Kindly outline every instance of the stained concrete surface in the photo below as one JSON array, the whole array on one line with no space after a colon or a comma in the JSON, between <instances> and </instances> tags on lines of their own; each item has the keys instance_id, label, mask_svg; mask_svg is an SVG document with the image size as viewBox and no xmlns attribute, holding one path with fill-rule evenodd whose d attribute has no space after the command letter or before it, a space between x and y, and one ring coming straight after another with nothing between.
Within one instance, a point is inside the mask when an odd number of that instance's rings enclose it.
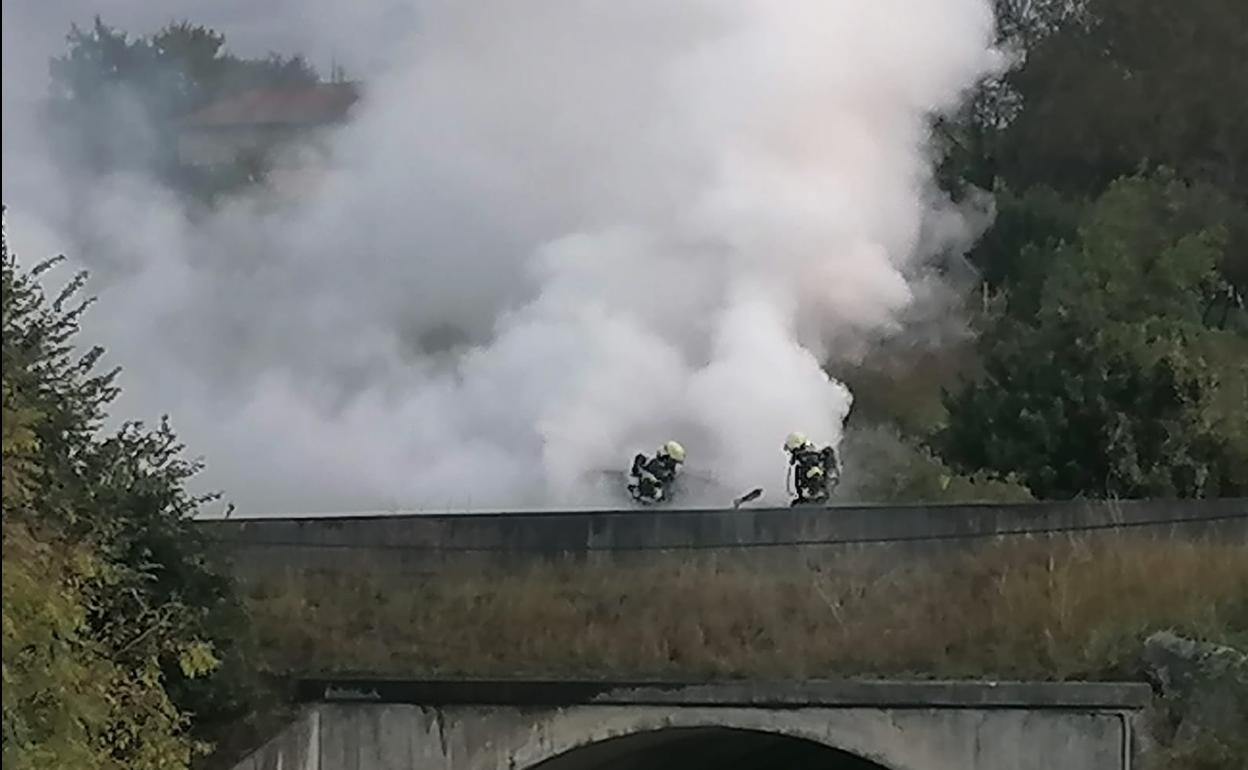
<instances>
[{"instance_id":1,"label":"stained concrete surface","mask_svg":"<svg viewBox=\"0 0 1248 770\"><path fill-rule=\"evenodd\" d=\"M860 682L848 690L835 683L826 685L829 703L814 703L819 684L789 705L774 696L779 685L731 684L714 693L718 685L690 687L688 703L679 702L679 686L606 688L606 694L583 694L564 704L525 705L514 693L473 705L445 695L427 704L378 702L371 691L342 687L343 701L311 703L297 722L234 770L626 770L635 767L751 768L785 766L877 770L1130 770L1134 721L1147 699L1145 687L1133 685L1043 685L1032 706L1025 706L1030 684L951 683L913 683L908 704L900 702L898 683L881 683L876 705L868 705L872 683ZM925 703L924 692L945 695ZM996 693L987 698L975 689Z\"/></svg>"},{"instance_id":2,"label":"stained concrete surface","mask_svg":"<svg viewBox=\"0 0 1248 770\"><path fill-rule=\"evenodd\" d=\"M449 558L473 557L485 562L593 553L621 559L667 549L688 552L728 551L738 553L743 545L753 554L772 552L786 558L795 553L812 554L831 545L868 545L890 542L917 552L943 552L997 535L1068 530L1091 532L1116 525L1140 535L1248 541L1248 497L1211 500L1078 501L999 504L885 506L838 506L829 508L771 509L563 511L266 518L200 521L202 535L217 542L241 573L293 568L353 569L384 564L402 567L436 566Z\"/></svg>"}]
</instances>

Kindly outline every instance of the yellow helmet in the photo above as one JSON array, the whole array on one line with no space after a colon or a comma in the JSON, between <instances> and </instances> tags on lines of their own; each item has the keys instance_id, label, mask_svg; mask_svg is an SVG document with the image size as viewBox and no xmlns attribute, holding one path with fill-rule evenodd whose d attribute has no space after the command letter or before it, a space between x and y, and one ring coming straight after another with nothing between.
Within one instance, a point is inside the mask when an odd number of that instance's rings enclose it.
<instances>
[{"instance_id":1,"label":"yellow helmet","mask_svg":"<svg viewBox=\"0 0 1248 770\"><path fill-rule=\"evenodd\" d=\"M669 457L679 463L683 463L686 455L685 450L681 444L673 440L665 443L659 450L659 455Z\"/></svg>"},{"instance_id":2,"label":"yellow helmet","mask_svg":"<svg viewBox=\"0 0 1248 770\"><path fill-rule=\"evenodd\" d=\"M798 450L808 443L808 438L802 433L798 432L794 432L789 434L785 442L785 449L791 452Z\"/></svg>"}]
</instances>

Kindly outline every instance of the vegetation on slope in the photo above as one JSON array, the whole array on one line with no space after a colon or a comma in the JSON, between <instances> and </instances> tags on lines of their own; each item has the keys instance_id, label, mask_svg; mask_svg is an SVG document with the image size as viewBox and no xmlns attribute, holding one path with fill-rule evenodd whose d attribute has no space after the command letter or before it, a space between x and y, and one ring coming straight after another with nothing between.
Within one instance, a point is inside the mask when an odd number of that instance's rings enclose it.
<instances>
[{"instance_id":1,"label":"vegetation on slope","mask_svg":"<svg viewBox=\"0 0 1248 770\"><path fill-rule=\"evenodd\" d=\"M1000 542L953 555L924 558L883 545L844 551L812 549L804 562L730 550L714 557L665 552L620 563L535 563L509 568L450 563L433 574L403 574L382 570L277 573L250 583L248 600L266 662L273 671L355 671L425 675L809 677L851 675L1065 679L1135 677L1139 645L1152 630L1171 628L1201 638L1244 645L1248 640L1248 545L1100 536L1054 542L1031 540Z\"/></svg>"},{"instance_id":2,"label":"vegetation on slope","mask_svg":"<svg viewBox=\"0 0 1248 770\"><path fill-rule=\"evenodd\" d=\"M25 273L0 235L3 258L3 763L5 768L115 768L164 770L188 766L216 725L245 713L251 698L238 644L243 618L228 581L213 572L189 519L201 500L187 493L183 484L198 466L181 458L181 448L166 423L153 430L131 422L110 435L101 430L106 405L117 395L113 373L95 371L101 350L75 351L73 342L85 304L71 305L81 276L53 301L46 301L37 279L51 262Z\"/></svg>"},{"instance_id":3,"label":"vegetation on slope","mask_svg":"<svg viewBox=\"0 0 1248 770\"><path fill-rule=\"evenodd\" d=\"M1163 629L1224 644L1248 661L1248 545L1242 538L1216 543L1108 534L1052 541L1022 539L991 543L953 555L934 555L886 546L808 550L805 560L736 550L714 555L680 553L630 554L623 562L528 563L507 568L453 560L434 572L406 573L379 568L332 571L276 571L249 583L248 600L264 662L274 674L343 674L410 677L757 678L793 679L850 676L1072 680L1154 680L1142 654L1152 634ZM1248 751L1238 727L1226 728L1226 718L1207 725L1183 697L1164 692L1149 720L1148 767L1157 770L1233 770L1244 766ZM1248 703L1247 676L1239 687Z\"/></svg>"}]
</instances>

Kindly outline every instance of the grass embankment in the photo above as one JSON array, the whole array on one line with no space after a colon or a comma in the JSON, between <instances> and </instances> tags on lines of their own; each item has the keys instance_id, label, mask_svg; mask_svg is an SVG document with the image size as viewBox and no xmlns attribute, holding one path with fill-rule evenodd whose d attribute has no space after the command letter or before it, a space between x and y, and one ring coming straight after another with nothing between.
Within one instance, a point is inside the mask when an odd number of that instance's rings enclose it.
<instances>
[{"instance_id":1,"label":"grass embankment","mask_svg":"<svg viewBox=\"0 0 1248 770\"><path fill-rule=\"evenodd\" d=\"M1151 631L1169 627L1196 637L1242 645L1248 638L1248 546L1109 536L1052 542L1008 541L934 559L917 559L887 548L780 561L738 552L694 559L687 554L657 554L639 564L531 564L506 570L450 566L434 575L407 575L381 570L353 574L295 573L255 581L250 587L250 606L267 663L276 672L359 672L413 676L758 677L789 678L854 675L1052 679L1136 678L1139 644Z\"/></svg>"}]
</instances>

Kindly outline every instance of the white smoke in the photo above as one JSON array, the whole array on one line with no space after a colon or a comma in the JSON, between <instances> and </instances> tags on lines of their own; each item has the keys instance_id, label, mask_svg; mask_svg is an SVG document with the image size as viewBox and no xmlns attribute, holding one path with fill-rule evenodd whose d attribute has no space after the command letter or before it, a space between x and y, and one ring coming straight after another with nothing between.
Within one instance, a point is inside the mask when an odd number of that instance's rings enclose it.
<instances>
[{"instance_id":1,"label":"white smoke","mask_svg":"<svg viewBox=\"0 0 1248 770\"><path fill-rule=\"evenodd\" d=\"M932 291L926 262L965 238L969 226L932 183L929 117L956 107L968 88L998 65L988 0L685 0L572 0L475 4L433 0L419 4L420 31L389 52L387 69L371 78L359 117L334 139L338 169L303 201L279 210L252 199L234 201L208 217L189 217L171 195L140 179L99 182L71 208L68 193L46 190L51 172L20 188L9 179L9 159L32 149L11 136L5 109L5 195L14 243L29 261L56 245L95 269L101 299L87 325L126 369L120 414L171 415L183 439L209 462L203 481L251 511L601 504L592 485L599 471L625 469L633 453L677 437L688 447L691 470L712 474L732 489L764 485L774 500L783 487L785 434L801 429L820 442L837 442L852 396L820 367L858 341L893 327L914 302Z\"/></svg>"}]
</instances>

